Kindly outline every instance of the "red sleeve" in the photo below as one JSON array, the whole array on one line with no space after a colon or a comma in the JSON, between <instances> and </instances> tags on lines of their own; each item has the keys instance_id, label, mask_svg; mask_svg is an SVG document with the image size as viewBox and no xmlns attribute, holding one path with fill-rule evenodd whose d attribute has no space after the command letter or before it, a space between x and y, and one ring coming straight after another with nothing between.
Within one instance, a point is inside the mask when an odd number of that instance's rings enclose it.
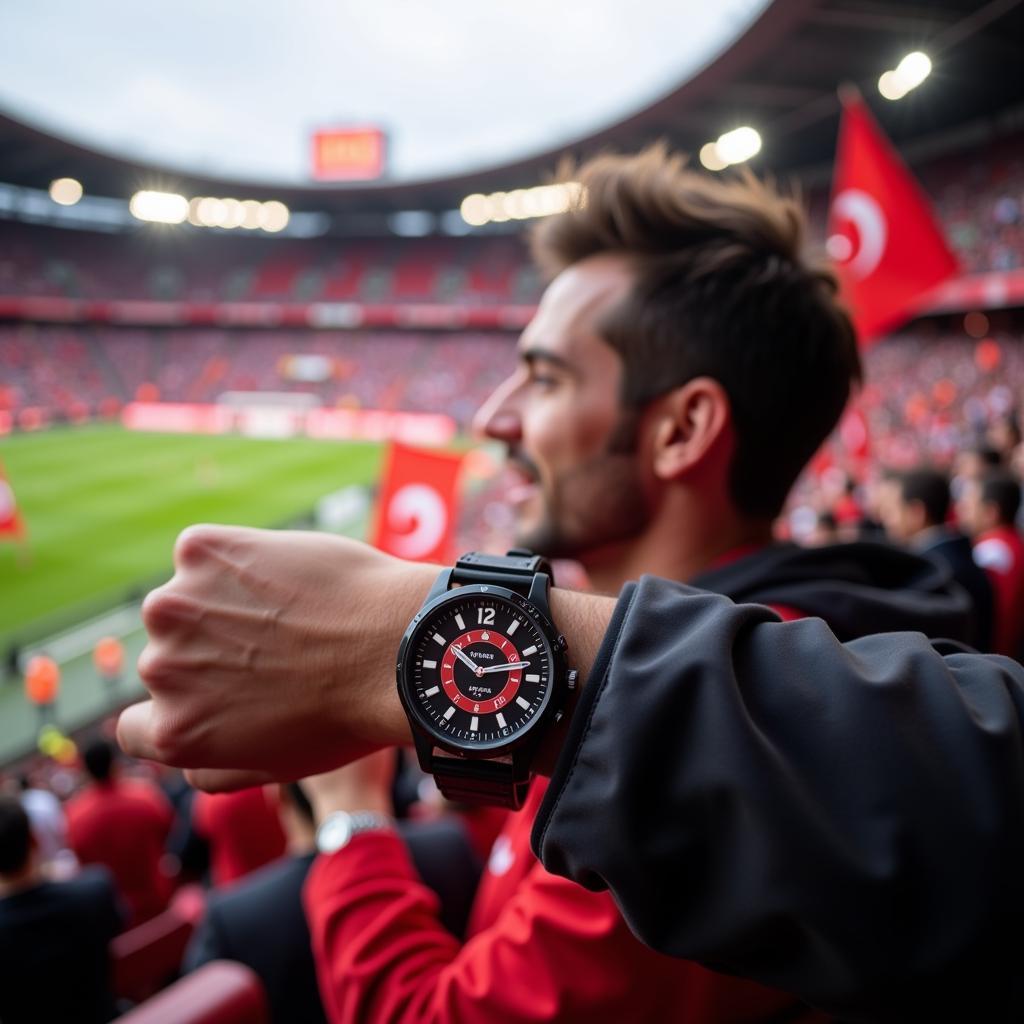
<instances>
[{"instance_id":1,"label":"red sleeve","mask_svg":"<svg viewBox=\"0 0 1024 1024\"><path fill-rule=\"evenodd\" d=\"M550 874L537 863L491 926L462 945L438 923L436 897L418 881L401 840L391 833L367 833L333 856L318 858L308 876L304 897L322 996L331 1024L358 1024L362 1022L416 1024L536 1024L557 1020L562 1024L600 1020L657 1020L668 1024L701 1018L700 1010L711 1010L715 1020L754 1021L793 1005L792 997L717 975L646 949L630 934L607 893L596 894Z\"/></svg>"}]
</instances>

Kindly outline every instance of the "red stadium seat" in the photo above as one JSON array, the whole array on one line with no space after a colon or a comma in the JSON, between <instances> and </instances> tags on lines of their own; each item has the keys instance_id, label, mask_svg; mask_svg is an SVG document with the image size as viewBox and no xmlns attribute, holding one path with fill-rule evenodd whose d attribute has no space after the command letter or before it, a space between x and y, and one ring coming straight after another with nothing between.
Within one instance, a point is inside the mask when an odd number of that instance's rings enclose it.
<instances>
[{"instance_id":1,"label":"red stadium seat","mask_svg":"<svg viewBox=\"0 0 1024 1024\"><path fill-rule=\"evenodd\" d=\"M195 927L195 918L172 908L116 937L111 944L111 958L113 962L115 992L120 997L140 1003L177 976L185 949Z\"/></svg>"},{"instance_id":2,"label":"red stadium seat","mask_svg":"<svg viewBox=\"0 0 1024 1024\"><path fill-rule=\"evenodd\" d=\"M117 1019L120 1024L269 1024L270 1016L262 984L254 971L239 963L224 960L210 962Z\"/></svg>"}]
</instances>

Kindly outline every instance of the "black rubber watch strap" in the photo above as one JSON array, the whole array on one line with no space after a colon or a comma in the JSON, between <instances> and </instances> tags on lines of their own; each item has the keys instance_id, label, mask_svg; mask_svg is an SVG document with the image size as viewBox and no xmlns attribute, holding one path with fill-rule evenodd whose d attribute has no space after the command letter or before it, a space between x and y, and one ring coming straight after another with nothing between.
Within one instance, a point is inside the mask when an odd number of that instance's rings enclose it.
<instances>
[{"instance_id":1,"label":"black rubber watch strap","mask_svg":"<svg viewBox=\"0 0 1024 1024\"><path fill-rule=\"evenodd\" d=\"M529 777L516 779L512 762L461 759L435 755L432 760L432 770L437 786L445 798L457 802L476 804L480 803L517 809L521 808L526 797L530 781Z\"/></svg>"},{"instance_id":2,"label":"black rubber watch strap","mask_svg":"<svg viewBox=\"0 0 1024 1024\"><path fill-rule=\"evenodd\" d=\"M460 585L477 584L490 584L503 586L527 595L536 573L545 573L550 579L553 575L550 563L542 557L526 551L514 549L506 555L491 555L474 552L462 556L456 563L452 571L451 583Z\"/></svg>"}]
</instances>

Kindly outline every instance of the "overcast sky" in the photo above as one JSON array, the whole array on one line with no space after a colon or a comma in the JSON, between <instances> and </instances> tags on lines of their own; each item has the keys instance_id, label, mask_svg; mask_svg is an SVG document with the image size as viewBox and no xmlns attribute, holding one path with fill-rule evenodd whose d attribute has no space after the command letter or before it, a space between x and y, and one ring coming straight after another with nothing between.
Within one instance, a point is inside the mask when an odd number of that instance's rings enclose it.
<instances>
[{"instance_id":1,"label":"overcast sky","mask_svg":"<svg viewBox=\"0 0 1024 1024\"><path fill-rule=\"evenodd\" d=\"M173 4L96 0L1 0L0 5L0 109L106 151L139 156L164 166L267 182L298 183L310 181L309 136L314 128L368 123L383 126L390 138L390 175L396 178L422 178L486 166L557 145L628 114L692 75L731 42L771 0L519 0L513 5L481 0L371 0L362 3L320 0L178 0Z\"/></svg>"}]
</instances>

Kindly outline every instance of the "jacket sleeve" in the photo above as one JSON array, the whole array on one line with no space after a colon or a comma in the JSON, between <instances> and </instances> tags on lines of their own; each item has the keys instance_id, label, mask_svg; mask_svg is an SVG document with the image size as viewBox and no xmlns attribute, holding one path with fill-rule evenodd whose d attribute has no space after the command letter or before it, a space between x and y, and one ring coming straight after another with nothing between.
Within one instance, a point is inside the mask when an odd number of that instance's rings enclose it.
<instances>
[{"instance_id":1,"label":"jacket sleeve","mask_svg":"<svg viewBox=\"0 0 1024 1024\"><path fill-rule=\"evenodd\" d=\"M968 1019L1021 1019L1015 954L1024 899L1020 865L1024 854L1024 669L1007 659L958 652L917 634L884 634L840 644L819 618L783 623L769 610L648 577L624 589L533 830L533 846L548 869L597 890L609 888L634 932L657 950L782 988L849 1020Z\"/></svg>"},{"instance_id":2,"label":"jacket sleeve","mask_svg":"<svg viewBox=\"0 0 1024 1024\"><path fill-rule=\"evenodd\" d=\"M550 874L537 863L491 925L462 945L438 924L436 896L418 881L401 842L393 835L367 834L334 855L317 859L307 881L304 897L322 997L332 1024L372 1021L376 1024L539 1024L556 1020L563 1024L590 1024L595 1020L675 1020L683 1018L664 1002L668 991L683 999L690 987L694 1001L708 984L700 969L653 953L633 939L609 895L593 893ZM751 1005L764 1012L730 1019L764 1019L767 1012L792 1007L792 997L737 988L731 1007Z\"/></svg>"}]
</instances>

